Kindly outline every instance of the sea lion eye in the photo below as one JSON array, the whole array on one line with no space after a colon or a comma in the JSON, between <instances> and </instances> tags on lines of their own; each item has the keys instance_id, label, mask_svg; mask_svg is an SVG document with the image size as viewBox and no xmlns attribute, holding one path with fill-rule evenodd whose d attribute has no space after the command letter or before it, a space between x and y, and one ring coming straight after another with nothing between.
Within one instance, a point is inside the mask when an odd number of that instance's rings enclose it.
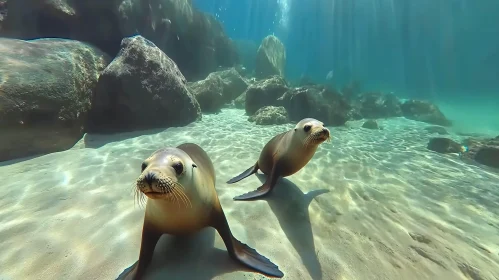
<instances>
[{"instance_id":1,"label":"sea lion eye","mask_svg":"<svg viewBox=\"0 0 499 280\"><path fill-rule=\"evenodd\" d=\"M183 171L183 167L182 163L178 163L180 162L176 163L172 166L175 170L178 175L180 175Z\"/></svg>"},{"instance_id":2,"label":"sea lion eye","mask_svg":"<svg viewBox=\"0 0 499 280\"><path fill-rule=\"evenodd\" d=\"M143 164L142 162L141 170L144 171L147 166L148 165L144 162Z\"/></svg>"},{"instance_id":3,"label":"sea lion eye","mask_svg":"<svg viewBox=\"0 0 499 280\"><path fill-rule=\"evenodd\" d=\"M304 128L305 133L306 132L310 131L311 127L311 125L305 125Z\"/></svg>"}]
</instances>

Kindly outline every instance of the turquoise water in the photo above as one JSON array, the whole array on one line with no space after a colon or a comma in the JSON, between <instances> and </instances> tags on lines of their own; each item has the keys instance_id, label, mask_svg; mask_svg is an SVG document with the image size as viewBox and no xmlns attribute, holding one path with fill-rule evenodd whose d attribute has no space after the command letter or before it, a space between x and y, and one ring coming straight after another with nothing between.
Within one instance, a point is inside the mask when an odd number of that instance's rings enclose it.
<instances>
[{"instance_id":1,"label":"turquoise water","mask_svg":"<svg viewBox=\"0 0 499 280\"><path fill-rule=\"evenodd\" d=\"M0 280L35 279L130 279L136 271L138 279L270 279L269 271L283 279L339 280L394 279L499 279L499 54L498 1L425 1L267 0L47 1L37 4L22 0L0 0L0 237ZM273 190L252 201L235 200L239 195L269 187ZM223 215L233 237L258 252L263 258L236 242L225 243ZM227 182L257 163L261 170L231 185ZM283 178L281 172L304 162L296 172ZM271 139L285 132L281 139L260 155ZM153 160L150 156L164 147L172 150ZM148 249L141 241L154 241L157 231L160 240ZM276 181L271 185L268 167L275 167ZM145 267L137 271L138 261Z\"/></svg>"}]
</instances>

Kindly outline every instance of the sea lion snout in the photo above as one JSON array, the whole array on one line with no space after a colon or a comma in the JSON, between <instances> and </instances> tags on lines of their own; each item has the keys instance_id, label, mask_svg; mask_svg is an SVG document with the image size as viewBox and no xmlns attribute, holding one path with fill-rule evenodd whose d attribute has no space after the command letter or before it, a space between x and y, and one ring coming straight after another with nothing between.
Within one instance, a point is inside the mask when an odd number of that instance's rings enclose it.
<instances>
[{"instance_id":1,"label":"sea lion snout","mask_svg":"<svg viewBox=\"0 0 499 280\"><path fill-rule=\"evenodd\" d=\"M173 177L169 176L158 170L150 169L152 170L146 170L141 174L137 180L137 187L139 191L152 198L152 196L157 197L158 195L162 195L169 194L173 189L177 183L177 179Z\"/></svg>"}]
</instances>

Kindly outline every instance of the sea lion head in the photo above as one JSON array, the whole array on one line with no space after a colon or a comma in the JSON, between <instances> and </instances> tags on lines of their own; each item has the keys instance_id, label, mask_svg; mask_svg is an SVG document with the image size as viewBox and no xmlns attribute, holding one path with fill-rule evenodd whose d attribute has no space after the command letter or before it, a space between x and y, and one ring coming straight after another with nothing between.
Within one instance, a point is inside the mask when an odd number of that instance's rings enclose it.
<instances>
[{"instance_id":1,"label":"sea lion head","mask_svg":"<svg viewBox=\"0 0 499 280\"><path fill-rule=\"evenodd\" d=\"M298 136L298 138L303 145L307 147L310 146L315 146L320 144L325 141L330 141L330 131L326 128L322 122L312 118L306 118L299 121L296 125L294 129L294 133Z\"/></svg>"},{"instance_id":2,"label":"sea lion head","mask_svg":"<svg viewBox=\"0 0 499 280\"><path fill-rule=\"evenodd\" d=\"M176 148L166 148L156 151L142 163L140 176L136 179L136 191L145 195L149 198L155 200L164 199L162 200L188 201L186 191L190 184L193 173L193 169L197 167L188 154L181 150Z\"/></svg>"}]
</instances>

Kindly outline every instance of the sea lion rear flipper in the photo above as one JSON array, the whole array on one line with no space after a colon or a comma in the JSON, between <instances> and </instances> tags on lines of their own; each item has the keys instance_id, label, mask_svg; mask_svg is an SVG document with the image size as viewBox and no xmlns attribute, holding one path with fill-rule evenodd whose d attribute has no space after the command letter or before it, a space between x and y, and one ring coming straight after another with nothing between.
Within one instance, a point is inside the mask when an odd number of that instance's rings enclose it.
<instances>
[{"instance_id":1,"label":"sea lion rear flipper","mask_svg":"<svg viewBox=\"0 0 499 280\"><path fill-rule=\"evenodd\" d=\"M249 168L240 174L227 181L227 184L231 184L239 181L257 172L258 168L258 161L255 165Z\"/></svg>"},{"instance_id":2,"label":"sea lion rear flipper","mask_svg":"<svg viewBox=\"0 0 499 280\"><path fill-rule=\"evenodd\" d=\"M248 200L254 198L261 197L271 192L274 187L276 183L278 178L276 170L274 168L271 173L267 178L264 184L255 190L235 197L232 199L237 200Z\"/></svg>"},{"instance_id":3,"label":"sea lion rear flipper","mask_svg":"<svg viewBox=\"0 0 499 280\"><path fill-rule=\"evenodd\" d=\"M225 244L230 257L236 260L246 266L252 269L268 276L272 276L280 278L285 275L279 270L278 266L273 263L267 258L259 253L254 249L236 239L232 234L223 211L219 205L220 208L213 211L212 218L212 225L217 231L219 233Z\"/></svg>"}]
</instances>

